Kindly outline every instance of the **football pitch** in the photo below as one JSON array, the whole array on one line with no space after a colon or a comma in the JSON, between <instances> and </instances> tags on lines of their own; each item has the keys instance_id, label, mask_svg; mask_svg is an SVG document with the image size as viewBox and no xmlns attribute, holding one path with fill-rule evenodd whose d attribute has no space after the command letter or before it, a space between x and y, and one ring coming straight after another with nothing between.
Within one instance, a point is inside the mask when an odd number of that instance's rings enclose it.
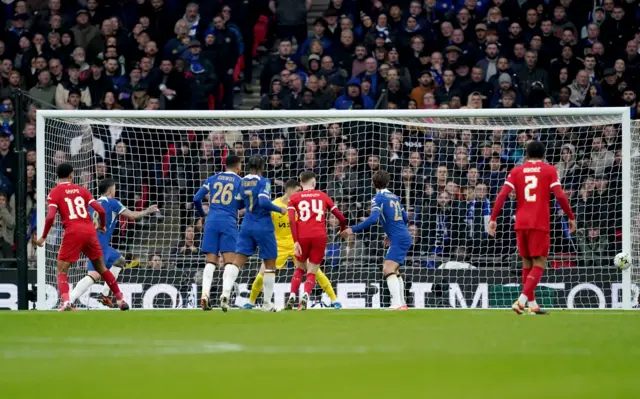
<instances>
[{"instance_id":1,"label":"football pitch","mask_svg":"<svg viewBox=\"0 0 640 399\"><path fill-rule=\"evenodd\" d=\"M444 310L396 312L351 310L266 313L234 310L226 314L216 310L211 312L191 311L148 311L8 312L0 315L0 398L184 398L194 394L214 398L532 398L623 398L640 397L640 313L611 311L555 311L549 316L517 316L508 311Z\"/></svg>"}]
</instances>

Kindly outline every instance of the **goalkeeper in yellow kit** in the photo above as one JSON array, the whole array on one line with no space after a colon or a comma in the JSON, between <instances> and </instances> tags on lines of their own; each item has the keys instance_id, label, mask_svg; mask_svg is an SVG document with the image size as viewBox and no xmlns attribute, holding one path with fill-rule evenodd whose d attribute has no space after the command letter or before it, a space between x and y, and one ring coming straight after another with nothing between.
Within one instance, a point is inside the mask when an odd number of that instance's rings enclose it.
<instances>
[{"instance_id":1,"label":"goalkeeper in yellow kit","mask_svg":"<svg viewBox=\"0 0 640 399\"><path fill-rule=\"evenodd\" d=\"M277 245L277 251L276 268L279 270L283 268L290 259L297 263L294 254L294 243L287 213L283 215L272 211L271 215L275 228L275 233ZM263 279L265 267L262 263L259 273L256 277L251 287L249 302L243 306L246 310L254 308L257 299L263 287ZM343 307L338 301L330 281L322 271L318 270L316 277L318 283L331 300L331 306L337 310ZM273 204L282 208L286 208L290 197L301 189L299 183L295 180L288 180L285 184L285 194L281 197L273 201Z\"/></svg>"}]
</instances>

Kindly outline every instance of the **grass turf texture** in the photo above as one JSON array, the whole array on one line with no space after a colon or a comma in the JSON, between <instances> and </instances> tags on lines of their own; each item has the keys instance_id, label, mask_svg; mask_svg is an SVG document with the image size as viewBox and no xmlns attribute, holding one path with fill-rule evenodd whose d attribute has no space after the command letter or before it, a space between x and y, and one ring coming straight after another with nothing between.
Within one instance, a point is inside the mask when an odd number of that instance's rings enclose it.
<instances>
[{"instance_id":1,"label":"grass turf texture","mask_svg":"<svg viewBox=\"0 0 640 399\"><path fill-rule=\"evenodd\" d=\"M551 316L517 316L508 311L322 311L266 313L240 310L227 313L186 311L87 311L68 313L46 312L11 312L0 315L0 396L7 398L102 398L117 397L150 398L186 397L193 394L224 398L362 398L403 397L482 398L627 398L640 396L637 362L639 353L640 313L555 311Z\"/></svg>"}]
</instances>

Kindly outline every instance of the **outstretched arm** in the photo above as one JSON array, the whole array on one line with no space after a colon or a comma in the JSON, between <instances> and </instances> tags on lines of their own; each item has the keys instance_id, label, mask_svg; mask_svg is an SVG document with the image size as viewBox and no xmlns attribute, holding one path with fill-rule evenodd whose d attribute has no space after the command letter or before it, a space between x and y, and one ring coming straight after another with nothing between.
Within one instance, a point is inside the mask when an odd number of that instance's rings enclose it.
<instances>
[{"instance_id":1,"label":"outstretched arm","mask_svg":"<svg viewBox=\"0 0 640 399\"><path fill-rule=\"evenodd\" d=\"M296 220L296 211L294 207L288 207L288 216L290 227L292 233L292 237L295 243L299 242L298 241L298 236Z\"/></svg>"},{"instance_id":2,"label":"outstretched arm","mask_svg":"<svg viewBox=\"0 0 640 399\"><path fill-rule=\"evenodd\" d=\"M206 215L204 211L204 209L202 205L202 201L204 198L209 192L208 188L206 186L202 186L195 195L193 199L193 203L195 208L197 212L200 217L205 217Z\"/></svg>"},{"instance_id":3,"label":"outstretched arm","mask_svg":"<svg viewBox=\"0 0 640 399\"><path fill-rule=\"evenodd\" d=\"M260 194L258 197L259 205L264 208L272 212L275 212L283 214L286 212L285 208L281 208L273 204L270 199L268 195L264 194Z\"/></svg>"},{"instance_id":4,"label":"outstretched arm","mask_svg":"<svg viewBox=\"0 0 640 399\"><path fill-rule=\"evenodd\" d=\"M355 233L359 232L368 228L377 222L380 216L380 209L378 208L373 208L371 213L369 217L362 222L351 229L351 230Z\"/></svg>"},{"instance_id":5,"label":"outstretched arm","mask_svg":"<svg viewBox=\"0 0 640 399\"><path fill-rule=\"evenodd\" d=\"M159 210L157 205L152 205L146 209L142 211L132 211L128 209L124 208L126 209L120 213L123 216L130 220L139 220L145 217L146 216L156 212ZM200 202L200 206L202 207L202 205Z\"/></svg>"}]
</instances>

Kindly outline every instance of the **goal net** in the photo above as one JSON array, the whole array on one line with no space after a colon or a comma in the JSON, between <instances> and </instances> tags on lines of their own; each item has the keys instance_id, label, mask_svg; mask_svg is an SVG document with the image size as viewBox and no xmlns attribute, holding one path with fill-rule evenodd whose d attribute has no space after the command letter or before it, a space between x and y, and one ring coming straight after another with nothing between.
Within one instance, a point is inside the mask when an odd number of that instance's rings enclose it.
<instances>
[{"instance_id":1,"label":"goal net","mask_svg":"<svg viewBox=\"0 0 640 399\"><path fill-rule=\"evenodd\" d=\"M317 173L319 188L328 192L353 226L368 216L374 191L371 185L371 172L383 168L392 174L391 190L400 197L409 215L413 243L403 269L410 308L502 308L510 306L521 291L521 268L515 241L513 196L507 203L498 221L498 233L494 239L486 233L490 210L510 168L523 162L525 142L536 138L547 145L547 161L558 168L561 181L577 217L578 231L569 233L568 220L554 200L551 204L551 250L547 270L536 294L538 303L549 308L621 308L637 301L638 271L619 271L612 263L613 256L624 249L638 259L640 221L636 164L623 173L631 154L637 158L639 147L638 126L631 127L624 109L597 108L575 110L489 110L423 111L203 112L39 111L38 223L43 226L46 193L56 184L55 166L64 160L74 164L76 182L88 188L96 198L98 181L111 176L117 183L117 197L127 208L138 211L156 203L162 212L136 222L121 220L111 243L129 263L118 279L126 300L135 308L197 308L201 292L201 278L205 257L200 252L202 225L192 206L192 197L208 176L223 170L224 160L230 153L246 158L257 153L267 158L266 176L272 180L273 199L283 194L283 184L308 169ZM323 268L345 308L376 308L388 306L389 298L380 270L385 253L382 230L376 226L346 242L336 237L338 222L331 216L328 220L329 241ZM56 288L56 259L63 230L58 223L38 256L38 309L52 309L59 303ZM242 306L248 299L250 286L260 264L254 256L239 277L232 304ZM279 272L274 298L280 308L289 289L292 264ZM79 307L102 308L95 298L103 286L97 283L78 303ZM68 276L72 286L86 274L86 259L79 260ZM317 286L312 298L313 307L327 307L329 299ZM217 298L221 288L222 268L215 271L211 297ZM633 151L625 152L625 145L633 143Z\"/></svg>"}]
</instances>

